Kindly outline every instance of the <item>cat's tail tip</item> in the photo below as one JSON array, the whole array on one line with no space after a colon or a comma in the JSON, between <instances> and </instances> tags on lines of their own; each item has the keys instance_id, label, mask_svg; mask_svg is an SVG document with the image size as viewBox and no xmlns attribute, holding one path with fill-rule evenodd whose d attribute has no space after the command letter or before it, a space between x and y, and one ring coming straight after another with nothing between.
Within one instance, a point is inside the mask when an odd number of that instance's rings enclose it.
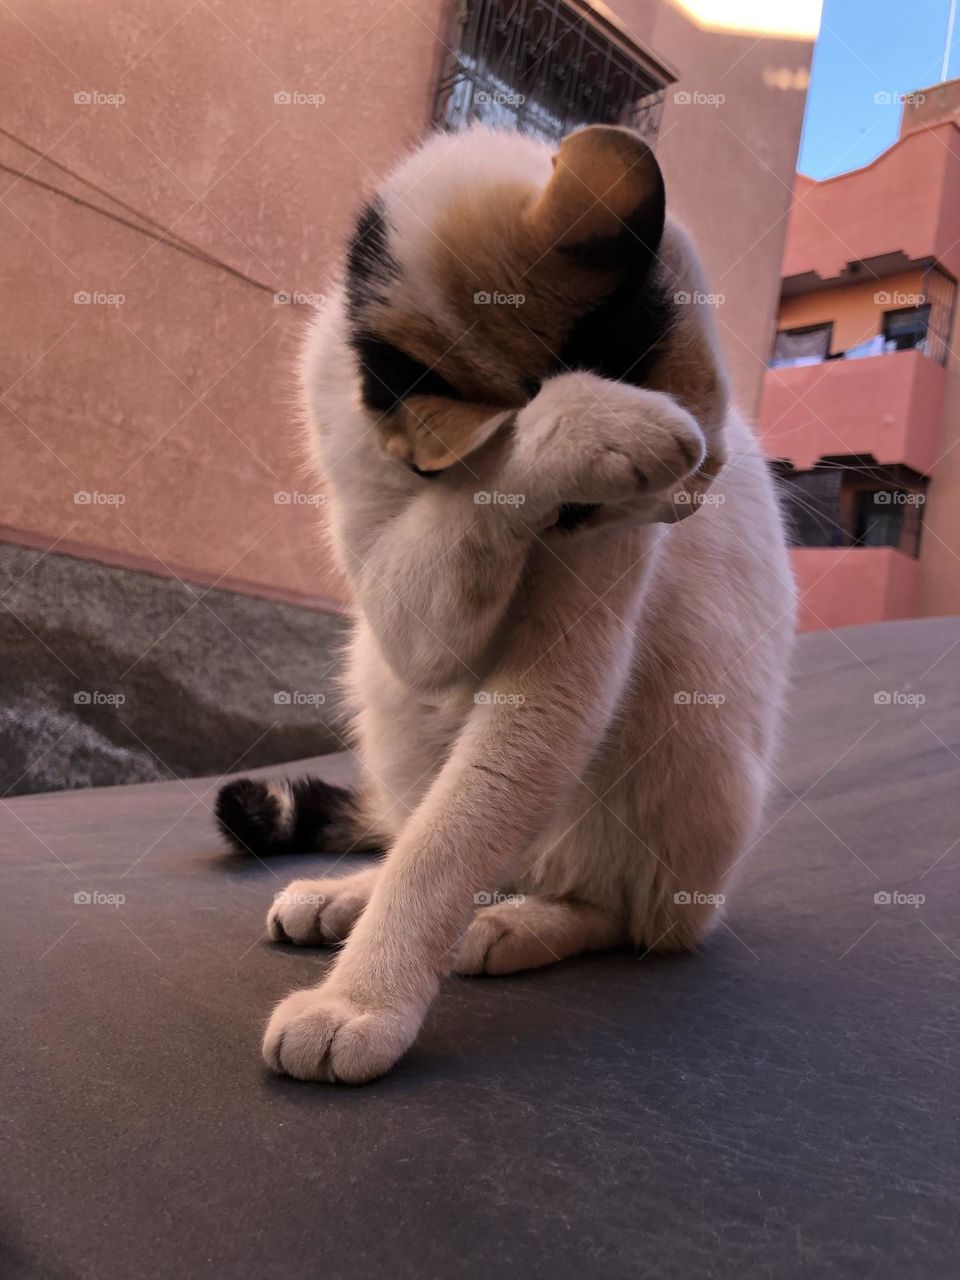
<instances>
[{"instance_id":1,"label":"cat's tail tip","mask_svg":"<svg viewBox=\"0 0 960 1280\"><path fill-rule=\"evenodd\" d=\"M313 777L268 779L241 777L227 782L218 793L214 809L219 832L232 850L257 857L296 852L343 852L379 847L379 842L365 831L359 817L357 801L354 792Z\"/></svg>"},{"instance_id":2,"label":"cat's tail tip","mask_svg":"<svg viewBox=\"0 0 960 1280\"><path fill-rule=\"evenodd\" d=\"M225 784L218 793L214 811L219 830L228 845L235 851L260 856L277 852L286 842L292 807L292 797L288 782L241 777Z\"/></svg>"}]
</instances>

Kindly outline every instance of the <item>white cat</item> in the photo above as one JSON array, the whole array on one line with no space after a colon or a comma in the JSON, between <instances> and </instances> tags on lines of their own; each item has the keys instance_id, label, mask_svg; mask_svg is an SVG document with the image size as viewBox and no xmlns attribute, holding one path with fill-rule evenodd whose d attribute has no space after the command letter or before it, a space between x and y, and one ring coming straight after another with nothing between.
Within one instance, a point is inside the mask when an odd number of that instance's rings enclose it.
<instances>
[{"instance_id":1,"label":"white cat","mask_svg":"<svg viewBox=\"0 0 960 1280\"><path fill-rule=\"evenodd\" d=\"M219 798L220 825L235 845L255 851L384 848L386 858L355 876L296 881L269 911L272 938L311 946L346 941L322 985L289 995L269 1018L262 1053L273 1070L308 1079L361 1083L387 1071L412 1043L446 973L505 974L622 943L655 950L691 949L715 919L732 871L755 838L780 716L793 630L794 591L773 485L749 429L729 404L697 258L684 232L665 216L662 176L649 149L627 130L592 126L565 139L558 151L529 137L479 130L433 138L398 167L359 219L344 283L315 320L302 375L311 450L328 487L332 548L353 592L356 615L347 673L362 780L356 796L318 781L229 783Z\"/></svg>"}]
</instances>

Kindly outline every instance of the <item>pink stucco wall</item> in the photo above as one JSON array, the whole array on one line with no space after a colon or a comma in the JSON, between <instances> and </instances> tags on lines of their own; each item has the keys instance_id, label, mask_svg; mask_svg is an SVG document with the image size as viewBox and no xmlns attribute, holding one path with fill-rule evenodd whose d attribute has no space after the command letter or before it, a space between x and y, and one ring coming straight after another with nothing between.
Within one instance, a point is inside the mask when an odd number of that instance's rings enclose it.
<instances>
[{"instance_id":1,"label":"pink stucco wall","mask_svg":"<svg viewBox=\"0 0 960 1280\"><path fill-rule=\"evenodd\" d=\"M850 261L867 259L900 250L913 260L934 257L956 278L960 270L960 125L948 121L913 131L864 168L819 183L798 174L783 267L784 278L815 271L824 280L837 276Z\"/></svg>"},{"instance_id":2,"label":"pink stucco wall","mask_svg":"<svg viewBox=\"0 0 960 1280\"><path fill-rule=\"evenodd\" d=\"M28 176L0 173L5 308L0 309L0 375L5 464L0 470L0 504L9 537L51 543L201 581L320 602L343 593L317 537L317 512L298 458L290 369L307 307L274 302L274 293L320 294L329 284L360 193L417 137L429 113L444 0L418 0L416 13L368 0L338 6L229 3L130 5L104 0L94 11L44 0L18 1L2 17L2 120L23 143L0 137L0 162ZM155 241L163 227L263 286ZM75 303L76 293L122 295L121 303ZM321 105L275 101L283 93L324 96ZM121 496L110 502L77 504L76 492ZM300 503L275 501L277 493L304 494ZM56 160L110 195L76 180Z\"/></svg>"},{"instance_id":3,"label":"pink stucco wall","mask_svg":"<svg viewBox=\"0 0 960 1280\"><path fill-rule=\"evenodd\" d=\"M892 548L854 548L796 548L790 553L800 595L798 629L804 631L853 625L887 619L917 617L920 601L920 562Z\"/></svg>"}]
</instances>

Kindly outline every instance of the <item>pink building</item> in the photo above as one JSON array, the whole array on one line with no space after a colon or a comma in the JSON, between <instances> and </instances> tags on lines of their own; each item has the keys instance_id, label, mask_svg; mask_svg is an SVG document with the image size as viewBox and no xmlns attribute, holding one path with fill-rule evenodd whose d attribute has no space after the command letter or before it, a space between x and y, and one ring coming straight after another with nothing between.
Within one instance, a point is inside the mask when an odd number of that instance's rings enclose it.
<instances>
[{"instance_id":1,"label":"pink building","mask_svg":"<svg viewBox=\"0 0 960 1280\"><path fill-rule=\"evenodd\" d=\"M960 80L910 95L899 140L866 168L817 183L798 174L785 255L777 332L763 393L760 426L765 450L781 471L794 529L794 563L803 595L801 627L811 629L895 618L960 612L960 366L954 320L960 248Z\"/></svg>"}]
</instances>

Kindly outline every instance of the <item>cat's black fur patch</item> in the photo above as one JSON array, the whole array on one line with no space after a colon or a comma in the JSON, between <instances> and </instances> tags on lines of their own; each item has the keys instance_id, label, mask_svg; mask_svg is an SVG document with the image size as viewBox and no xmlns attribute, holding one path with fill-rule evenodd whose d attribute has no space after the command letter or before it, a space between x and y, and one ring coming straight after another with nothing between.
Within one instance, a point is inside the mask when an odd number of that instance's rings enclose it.
<instances>
[{"instance_id":1,"label":"cat's black fur patch","mask_svg":"<svg viewBox=\"0 0 960 1280\"><path fill-rule=\"evenodd\" d=\"M361 374L363 404L372 412L383 414L391 412L410 394L436 395L456 399L462 398L457 390L438 373L393 344L372 332L364 323L363 313L370 303L387 301L390 286L400 277L400 269L390 250L389 233L381 202L375 198L360 213L346 255L347 274L346 281L348 312L351 325L350 344L357 355Z\"/></svg>"},{"instance_id":2,"label":"cat's black fur patch","mask_svg":"<svg viewBox=\"0 0 960 1280\"><path fill-rule=\"evenodd\" d=\"M370 410L381 414L390 412L410 394L441 396L462 401L462 394L437 372L389 342L362 328L351 335L350 342L358 357L361 374L363 404Z\"/></svg>"},{"instance_id":3,"label":"cat's black fur patch","mask_svg":"<svg viewBox=\"0 0 960 1280\"><path fill-rule=\"evenodd\" d=\"M262 779L242 778L226 783L217 796L215 813L220 831L232 849L260 857L281 853L310 852L343 853L350 849L365 850L382 848L376 837L364 831L353 791L308 777L281 781L280 785L289 787L293 808L293 823L283 824L281 803Z\"/></svg>"},{"instance_id":4,"label":"cat's black fur patch","mask_svg":"<svg viewBox=\"0 0 960 1280\"><path fill-rule=\"evenodd\" d=\"M598 307L578 319L558 355L557 370L584 370L610 380L637 386L647 385L651 371L668 339L674 323L674 303L655 279L636 280L633 272L626 274L614 293Z\"/></svg>"},{"instance_id":5,"label":"cat's black fur patch","mask_svg":"<svg viewBox=\"0 0 960 1280\"><path fill-rule=\"evenodd\" d=\"M400 276L400 269L389 248L389 235L382 204L379 199L374 199L360 211L346 254L346 284L349 316L352 321L356 320L363 307L371 302L385 300L387 287Z\"/></svg>"},{"instance_id":6,"label":"cat's black fur patch","mask_svg":"<svg viewBox=\"0 0 960 1280\"><path fill-rule=\"evenodd\" d=\"M563 250L578 265L619 274L619 283L611 294L595 308L578 318L558 355L558 369L585 370L611 380L643 386L673 326L673 304L660 281L658 252L665 224L665 192L661 179L648 199L621 225L615 236L594 238Z\"/></svg>"}]
</instances>

